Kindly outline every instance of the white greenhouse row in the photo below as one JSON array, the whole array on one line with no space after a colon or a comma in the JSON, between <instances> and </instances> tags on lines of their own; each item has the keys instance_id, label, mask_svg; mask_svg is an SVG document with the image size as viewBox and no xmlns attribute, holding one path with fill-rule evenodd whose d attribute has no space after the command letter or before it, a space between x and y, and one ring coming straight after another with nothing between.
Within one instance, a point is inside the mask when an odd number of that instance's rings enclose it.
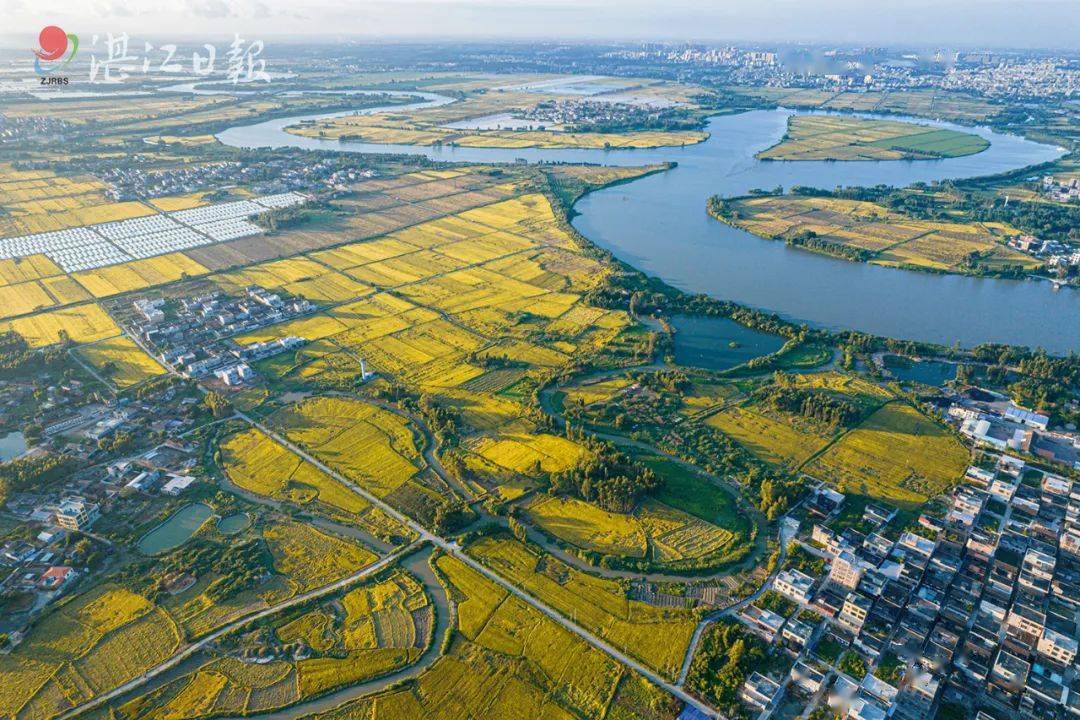
<instances>
[{"instance_id":1,"label":"white greenhouse row","mask_svg":"<svg viewBox=\"0 0 1080 720\"><path fill-rule=\"evenodd\" d=\"M307 198L300 193L284 193L172 212L57 231L0 239L0 260L42 254L47 256L66 272L75 272L160 255L263 233L263 229L247 219L272 210L303 204Z\"/></svg>"}]
</instances>

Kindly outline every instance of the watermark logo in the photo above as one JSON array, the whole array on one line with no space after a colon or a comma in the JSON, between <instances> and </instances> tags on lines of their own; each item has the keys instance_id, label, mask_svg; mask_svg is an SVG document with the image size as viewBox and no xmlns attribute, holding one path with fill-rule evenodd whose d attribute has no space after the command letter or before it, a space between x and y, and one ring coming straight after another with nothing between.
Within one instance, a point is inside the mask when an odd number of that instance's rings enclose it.
<instances>
[{"instance_id":1,"label":"watermark logo","mask_svg":"<svg viewBox=\"0 0 1080 720\"><path fill-rule=\"evenodd\" d=\"M70 33L65 33L63 29L54 25L50 25L43 28L39 34L38 42L39 48L33 51L35 57L34 66L38 75L45 76L54 74L65 68L75 56L79 47L79 40L77 35Z\"/></svg>"}]
</instances>

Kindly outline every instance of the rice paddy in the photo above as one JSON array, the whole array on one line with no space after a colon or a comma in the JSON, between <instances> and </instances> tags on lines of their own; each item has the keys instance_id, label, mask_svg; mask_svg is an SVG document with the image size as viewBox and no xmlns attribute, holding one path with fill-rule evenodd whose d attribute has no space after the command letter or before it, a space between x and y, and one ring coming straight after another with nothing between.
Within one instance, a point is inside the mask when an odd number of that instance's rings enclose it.
<instances>
[{"instance_id":1,"label":"rice paddy","mask_svg":"<svg viewBox=\"0 0 1080 720\"><path fill-rule=\"evenodd\" d=\"M840 199L790 196L770 196L729 201L732 224L765 238L793 241L811 234L815 239L847 248L875 264L906 267L933 271L966 272L968 259L974 254L990 269L1016 266L1029 270L1039 267L1042 261L1004 245L1006 240L1021 233L1016 229L996 223L956 222L920 220L887 209L877 203Z\"/></svg>"},{"instance_id":2,"label":"rice paddy","mask_svg":"<svg viewBox=\"0 0 1080 720\"><path fill-rule=\"evenodd\" d=\"M394 571L386 578L361 585L293 619L278 620L271 628L271 641L307 647L305 655L295 660L286 651L281 658L255 662L222 652L212 652L204 665L120 706L119 715L130 720L196 720L224 714L238 716L273 711L403 668L414 662L431 642L432 607L419 581L402 571ZM255 649L265 653L265 644Z\"/></svg>"},{"instance_id":3,"label":"rice paddy","mask_svg":"<svg viewBox=\"0 0 1080 720\"><path fill-rule=\"evenodd\" d=\"M164 374L165 370L161 365L126 336L117 336L81 346L78 351L81 356L101 374L105 376L120 389L125 389Z\"/></svg>"},{"instance_id":4,"label":"rice paddy","mask_svg":"<svg viewBox=\"0 0 1080 720\"><path fill-rule=\"evenodd\" d=\"M117 587L105 586L82 596L40 620L21 645L8 655L0 656L0 714L6 717L49 718L131 679L170 656L180 643L179 630L170 617L143 597Z\"/></svg>"},{"instance_id":5,"label":"rice paddy","mask_svg":"<svg viewBox=\"0 0 1080 720\"><path fill-rule=\"evenodd\" d=\"M421 720L453 720L467 716L509 720L538 717L560 720L575 718L626 720L673 720L680 707L660 690L616 662L450 556L441 556L436 565L458 607L458 633L448 651L411 683L342 706L322 716L330 720L394 720L405 717Z\"/></svg>"},{"instance_id":6,"label":"rice paddy","mask_svg":"<svg viewBox=\"0 0 1080 720\"><path fill-rule=\"evenodd\" d=\"M382 498L401 487L420 471L422 463L413 430L405 419L379 407L356 400L333 397L321 397L307 400L278 412L272 420L287 437L327 464Z\"/></svg>"},{"instance_id":7,"label":"rice paddy","mask_svg":"<svg viewBox=\"0 0 1080 720\"><path fill-rule=\"evenodd\" d=\"M120 330L106 313L97 304L87 303L49 311L42 312L0 323L0 329L11 330L22 336L31 347L41 347L58 343L65 339L78 343L87 343L114 337L120 334Z\"/></svg>"},{"instance_id":8,"label":"rice paddy","mask_svg":"<svg viewBox=\"0 0 1080 720\"><path fill-rule=\"evenodd\" d=\"M481 538L468 547L469 553L507 579L586 628L666 676L675 677L695 626L695 616L687 610L655 607L628 599L624 591L617 582L598 578L569 567L550 557L539 555L514 539ZM665 637L665 643L654 642L656 637Z\"/></svg>"},{"instance_id":9,"label":"rice paddy","mask_svg":"<svg viewBox=\"0 0 1080 720\"><path fill-rule=\"evenodd\" d=\"M253 428L231 436L221 444L221 462L228 477L244 490L275 499L302 505L317 504L325 507L334 516L343 516L351 520L368 511L371 507L367 501L332 477L305 461L258 430Z\"/></svg>"},{"instance_id":10,"label":"rice paddy","mask_svg":"<svg viewBox=\"0 0 1080 720\"><path fill-rule=\"evenodd\" d=\"M886 404L873 414L860 426L842 437L805 468L812 475L834 481L842 491L873 497L906 507L914 507L945 491L961 479L970 459L968 451L952 433L911 406L899 401Z\"/></svg>"}]
</instances>

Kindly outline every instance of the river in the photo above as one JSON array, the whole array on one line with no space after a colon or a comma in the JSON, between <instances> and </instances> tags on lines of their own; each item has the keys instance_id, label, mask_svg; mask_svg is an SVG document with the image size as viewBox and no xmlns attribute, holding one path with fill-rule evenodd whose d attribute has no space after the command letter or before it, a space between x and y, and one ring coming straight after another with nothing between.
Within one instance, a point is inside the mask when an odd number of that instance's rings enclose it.
<instances>
[{"instance_id":1,"label":"river","mask_svg":"<svg viewBox=\"0 0 1080 720\"><path fill-rule=\"evenodd\" d=\"M711 118L709 140L692 146L643 150L507 149L414 146L356 143L291 135L283 129L302 121L347 115L350 111L283 118L229 129L216 136L224 144L240 147L294 147L314 150L421 155L447 162L585 162L626 166L675 161L677 168L593 193L578 201L574 225L585 237L636 267L686 291L707 293L831 330L853 329L892 337L966 346L987 342L1040 346L1058 354L1080 350L1080 293L1070 287L1055 291L1050 283L932 274L886 268L827 257L760 238L711 219L705 211L706 199L712 194L741 195L753 188L790 187L797 184L829 188L839 185L907 185L914 182L978 177L1012 170L1058 158L1063 150L981 127L971 128L909 117L914 122L976 133L992 143L987 151L966 157L927 161L841 162L761 162L753 155L780 140L792 111L777 108ZM404 91L393 94L420 96L421 102L391 107L396 110L443 105L452 99L430 93ZM378 113L378 107L358 112Z\"/></svg>"}]
</instances>

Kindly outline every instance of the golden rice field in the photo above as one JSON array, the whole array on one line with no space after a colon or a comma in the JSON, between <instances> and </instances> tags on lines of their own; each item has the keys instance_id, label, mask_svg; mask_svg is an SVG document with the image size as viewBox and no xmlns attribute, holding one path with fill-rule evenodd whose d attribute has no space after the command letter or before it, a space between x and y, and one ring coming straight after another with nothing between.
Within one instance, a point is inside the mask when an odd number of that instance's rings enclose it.
<instances>
[{"instance_id":1,"label":"golden rice field","mask_svg":"<svg viewBox=\"0 0 1080 720\"><path fill-rule=\"evenodd\" d=\"M331 510L349 517L363 513L371 507L368 502L334 478L299 457L257 429L252 428L231 436L221 443L221 463L229 479L244 490L278 500L304 505L318 503L328 506Z\"/></svg>"},{"instance_id":2,"label":"golden rice field","mask_svg":"<svg viewBox=\"0 0 1080 720\"><path fill-rule=\"evenodd\" d=\"M0 259L0 286L15 285L45 278L63 275L63 271L45 255L33 255L28 257L7 259Z\"/></svg>"},{"instance_id":3,"label":"golden rice field","mask_svg":"<svg viewBox=\"0 0 1080 720\"><path fill-rule=\"evenodd\" d=\"M764 461L793 469L799 466L828 442L829 437L805 424L801 427L794 427L788 419L782 419L760 412L756 412L752 406L735 406L727 407L709 416L705 423L735 440L741 445Z\"/></svg>"},{"instance_id":4,"label":"golden rice field","mask_svg":"<svg viewBox=\"0 0 1080 720\"><path fill-rule=\"evenodd\" d=\"M359 544L319 530L307 524L285 520L265 527L262 533L274 558L274 569L295 583L298 593L331 583L358 571L376 559L374 554Z\"/></svg>"},{"instance_id":5,"label":"golden rice field","mask_svg":"<svg viewBox=\"0 0 1080 720\"><path fill-rule=\"evenodd\" d=\"M789 118L787 131L780 142L756 155L759 159L795 161L810 160L872 160L931 159L975 154L989 147L989 142L974 134L898 121L877 120L851 116L823 115L794 115Z\"/></svg>"},{"instance_id":6,"label":"golden rice field","mask_svg":"<svg viewBox=\"0 0 1080 720\"><path fill-rule=\"evenodd\" d=\"M563 403L565 407L572 408L580 406L584 407L597 403L609 402L632 383L624 375L600 381L576 385L565 388L562 392L564 398Z\"/></svg>"},{"instance_id":7,"label":"golden rice field","mask_svg":"<svg viewBox=\"0 0 1080 720\"><path fill-rule=\"evenodd\" d=\"M360 298L372 291L370 287L315 261L300 257L259 264L241 270L214 276L213 280L226 292L234 294L242 293L247 286L255 285L272 290L282 290L318 303L336 303Z\"/></svg>"},{"instance_id":8,"label":"golden rice field","mask_svg":"<svg viewBox=\"0 0 1080 720\"><path fill-rule=\"evenodd\" d=\"M430 641L431 613L430 603L417 579L399 570L384 580L363 584L296 618L277 625L274 632L283 643L305 642L312 652L304 660L280 659L265 663L248 662L229 655L214 657L197 669L123 704L118 711L127 720L194 720L220 715L239 716L282 709L292 704L400 669L415 661Z\"/></svg>"},{"instance_id":9,"label":"golden rice field","mask_svg":"<svg viewBox=\"0 0 1080 720\"><path fill-rule=\"evenodd\" d=\"M625 313L587 307L580 297L605 271L602 265L579 254L543 196L528 194L414 226L379 239L313 252L301 267L311 262L381 290L353 301L336 304L312 316L261 329L238 338L241 344L297 334L311 343L300 353L261 366L273 376L336 387L351 387L363 357L369 369L421 391L431 393L460 415L467 439L467 463L506 482L568 467L582 457L581 447L562 438L538 432L520 398L500 394L533 370L564 367L574 358L607 345L630 324ZM358 462L356 453L310 445L314 454L385 497L403 484L419 469L410 450L408 465L391 459L380 468L347 466ZM466 356L503 358L520 364L506 371L486 371ZM278 276L289 271L279 262L244 270L248 279L269 270L277 283L293 278ZM539 344L531 339L539 327L560 334L559 342ZM297 442L327 443L327 437L320 437ZM377 182L394 185L400 177ZM322 421L309 417L297 425ZM338 413L323 407L322 416ZM454 182L453 176L433 182ZM336 444L352 442L344 436Z\"/></svg>"},{"instance_id":10,"label":"golden rice field","mask_svg":"<svg viewBox=\"0 0 1080 720\"><path fill-rule=\"evenodd\" d=\"M784 196L769 196L730 201L734 214L732 223L764 238L788 240L807 232L815 233L818 239L867 252L870 262L890 266L912 267L938 271L963 272L965 259L972 253L979 253L982 261L992 268L1007 265L1018 265L1030 270L1038 267L1042 261L1004 245L1008 238L1021 233L1014 228L996 223L969 223L924 221L891 211L875 203L842 199Z\"/></svg>"},{"instance_id":11,"label":"golden rice field","mask_svg":"<svg viewBox=\"0 0 1080 720\"><path fill-rule=\"evenodd\" d=\"M316 397L278 411L272 420L288 438L325 463L382 498L406 483L418 473L423 464L413 430L404 418L378 407L358 400L335 397Z\"/></svg>"},{"instance_id":12,"label":"golden rice field","mask_svg":"<svg viewBox=\"0 0 1080 720\"><path fill-rule=\"evenodd\" d=\"M41 347L57 343L65 336L75 343L86 343L101 340L119 335L120 330L106 313L97 304L87 303L37 313L30 316L24 316L0 323L0 329L13 331L24 337L30 347Z\"/></svg>"},{"instance_id":13,"label":"golden rice field","mask_svg":"<svg viewBox=\"0 0 1080 720\"><path fill-rule=\"evenodd\" d=\"M592 504L572 498L541 496L523 506L529 520L551 536L582 550L620 557L646 558L659 566L724 555L741 538L729 530L654 499L646 499L631 513L625 514L608 512Z\"/></svg>"},{"instance_id":14,"label":"golden rice field","mask_svg":"<svg viewBox=\"0 0 1080 720\"><path fill-rule=\"evenodd\" d=\"M41 619L15 651L0 657L0 715L6 717L51 718L137 676L170 656L179 645L180 636L176 625L166 613L139 595L111 586L102 586L78 598Z\"/></svg>"},{"instance_id":15,"label":"golden rice field","mask_svg":"<svg viewBox=\"0 0 1080 720\"><path fill-rule=\"evenodd\" d=\"M406 717L421 720L456 720L467 717L503 720L540 717L556 720L577 718L622 720L673 719L680 708L662 692L549 619L449 556L440 557L436 564L457 603L459 635L446 653L411 684L344 705L323 716L330 720L395 720Z\"/></svg>"},{"instance_id":16,"label":"golden rice field","mask_svg":"<svg viewBox=\"0 0 1080 720\"><path fill-rule=\"evenodd\" d=\"M539 496L525 507L530 520L549 534L582 549L591 550L609 555L643 558L647 551L647 539L645 531L638 519L632 515L609 512L593 504L572 498Z\"/></svg>"},{"instance_id":17,"label":"golden rice field","mask_svg":"<svg viewBox=\"0 0 1080 720\"><path fill-rule=\"evenodd\" d=\"M182 253L168 254L74 273L72 277L96 298L107 297L121 293L144 289L206 274L209 270Z\"/></svg>"},{"instance_id":18,"label":"golden rice field","mask_svg":"<svg viewBox=\"0 0 1080 720\"><path fill-rule=\"evenodd\" d=\"M78 350L79 354L100 373L104 375L121 390L141 383L149 379L165 374L165 369L161 365L126 336L119 336L80 346Z\"/></svg>"},{"instance_id":19,"label":"golden rice field","mask_svg":"<svg viewBox=\"0 0 1080 720\"><path fill-rule=\"evenodd\" d=\"M813 476L835 482L842 491L869 496L905 507L912 508L945 491L961 479L970 461L970 452L949 430L921 414L918 410L902 401L896 401L884 405L857 428L845 435L804 469Z\"/></svg>"},{"instance_id":20,"label":"golden rice field","mask_svg":"<svg viewBox=\"0 0 1080 720\"><path fill-rule=\"evenodd\" d=\"M540 556L514 539L482 538L470 545L467 552L500 575L625 652L667 677L673 677L677 674L696 623L695 615L686 609L656 607L628 599L625 592L617 582L586 574L545 555ZM666 638L664 643L656 643L656 637Z\"/></svg>"},{"instance_id":21,"label":"golden rice field","mask_svg":"<svg viewBox=\"0 0 1080 720\"><path fill-rule=\"evenodd\" d=\"M496 439L484 437L478 440L470 450L496 465L522 475L535 475L538 471L546 473L558 472L573 466L587 456L587 451L580 445L563 437L542 433L505 435Z\"/></svg>"},{"instance_id":22,"label":"golden rice field","mask_svg":"<svg viewBox=\"0 0 1080 720\"><path fill-rule=\"evenodd\" d=\"M855 91L836 92L814 89L737 86L730 89L742 94L764 99L785 107L868 112L890 112L939 119L973 122L985 120L998 111L995 105L985 100L960 93L931 90L875 91L871 92Z\"/></svg>"},{"instance_id":23,"label":"golden rice field","mask_svg":"<svg viewBox=\"0 0 1080 720\"><path fill-rule=\"evenodd\" d=\"M28 257L0 260L0 320L32 313L52 307L90 300L89 294L65 275L50 259L43 255L36 255Z\"/></svg>"},{"instance_id":24,"label":"golden rice field","mask_svg":"<svg viewBox=\"0 0 1080 720\"><path fill-rule=\"evenodd\" d=\"M719 408L707 413L705 423L730 437L763 461L792 470L799 468L827 445L836 436L836 429L797 415L778 411L760 404L751 398L736 398ZM820 372L791 376L791 382L797 387L829 392L853 404L868 414L894 397L889 391L856 375L836 372Z\"/></svg>"}]
</instances>

